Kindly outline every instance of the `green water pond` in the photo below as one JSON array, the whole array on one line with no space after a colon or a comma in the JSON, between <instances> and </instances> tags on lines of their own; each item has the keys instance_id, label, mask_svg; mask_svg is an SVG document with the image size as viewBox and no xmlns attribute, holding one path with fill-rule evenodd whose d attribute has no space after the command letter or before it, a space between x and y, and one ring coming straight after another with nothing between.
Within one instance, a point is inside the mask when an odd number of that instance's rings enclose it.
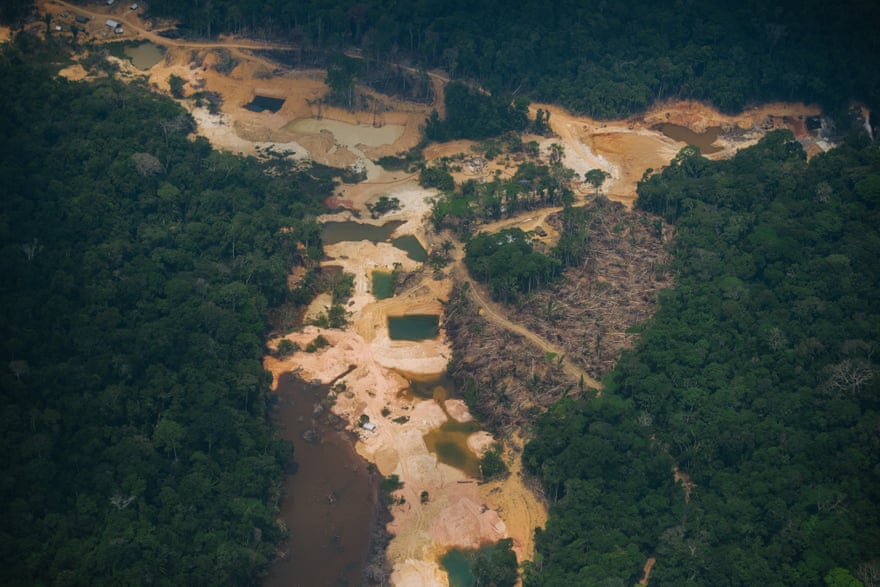
<instances>
[{"instance_id":1,"label":"green water pond","mask_svg":"<svg viewBox=\"0 0 880 587\"><path fill-rule=\"evenodd\" d=\"M350 221L341 222L323 222L321 236L324 244L333 244L338 242L367 240L374 243L387 242L392 234L404 221L394 221L378 226Z\"/></svg>"},{"instance_id":2,"label":"green water pond","mask_svg":"<svg viewBox=\"0 0 880 587\"><path fill-rule=\"evenodd\" d=\"M394 277L392 273L388 271L374 270L372 273L372 289L374 297L378 300L385 299L392 297L394 293Z\"/></svg>"},{"instance_id":3,"label":"green water pond","mask_svg":"<svg viewBox=\"0 0 880 587\"><path fill-rule=\"evenodd\" d=\"M427 252L416 237L412 235L405 235L393 239L392 244L397 248L406 252L408 257L413 260L419 262L423 262L427 260L428 256Z\"/></svg>"},{"instance_id":4,"label":"green water pond","mask_svg":"<svg viewBox=\"0 0 880 587\"><path fill-rule=\"evenodd\" d=\"M388 317L389 337L393 340L404 340L417 341L435 338L439 335L439 315L435 314L415 314L406 316Z\"/></svg>"}]
</instances>

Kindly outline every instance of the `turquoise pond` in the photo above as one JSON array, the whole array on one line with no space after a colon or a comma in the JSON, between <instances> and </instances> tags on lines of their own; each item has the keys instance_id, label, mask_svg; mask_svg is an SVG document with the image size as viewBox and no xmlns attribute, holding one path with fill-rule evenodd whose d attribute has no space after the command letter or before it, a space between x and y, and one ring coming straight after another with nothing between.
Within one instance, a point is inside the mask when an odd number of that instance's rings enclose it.
<instances>
[{"instance_id":1,"label":"turquoise pond","mask_svg":"<svg viewBox=\"0 0 880 587\"><path fill-rule=\"evenodd\" d=\"M491 556L493 552L498 548L498 544L487 544L477 549L453 549L449 551L440 558L440 564L448 574L449 584L450 587L476 587L476 578L473 572L473 567L478 557L481 555Z\"/></svg>"},{"instance_id":2,"label":"turquoise pond","mask_svg":"<svg viewBox=\"0 0 880 587\"><path fill-rule=\"evenodd\" d=\"M415 314L406 316L390 317L388 319L389 337L393 340L402 340L417 341L435 338L439 335L439 315L433 314Z\"/></svg>"},{"instance_id":3,"label":"turquoise pond","mask_svg":"<svg viewBox=\"0 0 880 587\"><path fill-rule=\"evenodd\" d=\"M458 549L454 549L449 551L441 557L440 563L448 575L450 587L472 587L476 584L476 579L471 570L474 556L467 551Z\"/></svg>"}]
</instances>

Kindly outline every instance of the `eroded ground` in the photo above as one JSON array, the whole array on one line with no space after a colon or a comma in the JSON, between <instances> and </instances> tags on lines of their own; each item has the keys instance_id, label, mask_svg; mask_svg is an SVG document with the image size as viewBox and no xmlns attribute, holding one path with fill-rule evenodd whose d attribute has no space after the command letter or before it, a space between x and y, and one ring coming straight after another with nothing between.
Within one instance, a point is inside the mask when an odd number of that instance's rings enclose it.
<instances>
[{"instance_id":1,"label":"eroded ground","mask_svg":"<svg viewBox=\"0 0 880 587\"><path fill-rule=\"evenodd\" d=\"M452 352L443 327L438 339L419 342L391 341L387 325L388 315L443 312L452 292L453 266L438 279L390 244L361 242L327 246L328 264L339 265L355 276L355 293L349 306L350 326L343 330L319 330L313 326L285 336L303 348L320 333L332 344L317 353L298 352L281 361L267 356L264 365L276 375L292 371L304 379L346 383L333 409L361 434L356 449L384 475L398 474L404 484L402 505L394 506L390 529L395 535L387 551L394 568L394 585L446 585L446 579L436 560L450 547L474 547L483 542L511 536L520 560L532 557L534 528L546 522L546 508L524 484L516 451L522 440L511 441L507 458L513 472L508 479L479 486L457 469L437 462L422 437L450 417L466 422L471 416L461 400L448 400L443 407L433 401L415 401L404 392L409 383L400 373L413 377L430 377L444 372ZM425 218L433 192L420 188L411 174L383 170L371 163L382 156L402 153L419 144L421 125L433 106L443 113L442 102L430 106L406 103L363 90L372 108L355 112L327 106L323 71L288 70L250 51L274 45L230 37L207 43L172 41L155 34L166 24L147 21L124 5L105 10L103 5L81 8L63 2L48 0L42 4L67 35L75 14L92 17L79 40L149 40L163 47L166 58L145 72L117 59L123 79L142 77L158 91L168 92L171 74L184 79L184 95L210 91L222 100L217 114L187 98L181 101L197 121L198 131L218 149L253 155L270 147L291 152L292 156L339 167L361 166L368 171L368 182L339 185L334 200L357 214L382 194L399 198L403 209L381 219L405 221L396 234L414 234L429 251L442 240L428 230ZM803 118L819 113L816 108L802 105L774 104L732 117L695 103L664 104L628 121L602 122L569 114L556 106L532 105L550 112L554 137L534 137L545 152L553 142L565 146L564 163L582 175L589 169L602 168L612 176L602 189L611 199L633 206L636 184L648 168L658 169L669 162L684 145L650 128L667 121L699 131L714 125L732 131L717 142L721 149L712 158L728 157L740 147L753 143L770 128L788 127L813 150L820 147L807 133ZM371 293L370 273L375 269L391 269L395 263L416 275L396 297L378 302ZM546 219L553 210L532 212L483 228L493 230L514 224L529 230L542 223L554 234ZM473 143L463 141L427 147L426 160L472 152ZM257 94L286 100L278 112L253 112L244 108ZM509 161L492 161L478 175L511 174L516 170ZM384 144L369 138L374 129L393 125L402 129ZM121 20L126 32L117 38L105 35L104 18ZM469 442L477 453L493 442L488 433L476 433ZM320 119L349 124L321 130L297 121ZM89 73L77 63L61 73L72 79L86 79ZM378 425L374 431L361 430L356 423L363 413ZM590 199L593 188L581 185L578 198ZM439 97L443 75L432 74ZM419 502L423 490L431 496L426 505Z\"/></svg>"}]
</instances>

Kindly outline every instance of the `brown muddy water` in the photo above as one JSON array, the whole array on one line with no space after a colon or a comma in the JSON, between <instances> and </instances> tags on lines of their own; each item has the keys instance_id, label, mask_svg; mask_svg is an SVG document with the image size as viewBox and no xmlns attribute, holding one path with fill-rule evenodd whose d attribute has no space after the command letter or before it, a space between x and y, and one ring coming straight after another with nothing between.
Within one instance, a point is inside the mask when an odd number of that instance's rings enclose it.
<instances>
[{"instance_id":1,"label":"brown muddy water","mask_svg":"<svg viewBox=\"0 0 880 587\"><path fill-rule=\"evenodd\" d=\"M442 408L448 419L444 424L424 435L424 440L429 452L434 453L439 461L460 470L473 479L480 479L481 475L479 458L468 446L468 437L481 430L477 421L460 422L452 418L446 408L445 401L454 397L454 384L446 372L438 377L422 378L400 373L410 381L410 387L405 393L406 398L412 400L434 401Z\"/></svg>"},{"instance_id":2,"label":"brown muddy water","mask_svg":"<svg viewBox=\"0 0 880 587\"><path fill-rule=\"evenodd\" d=\"M148 70L161 61L164 57L164 51L158 46L152 43L147 42L134 46L126 46L124 49L124 54L129 57L133 65L137 68L143 70Z\"/></svg>"},{"instance_id":3,"label":"brown muddy water","mask_svg":"<svg viewBox=\"0 0 880 587\"><path fill-rule=\"evenodd\" d=\"M658 131L670 138L698 147L703 155L720 151L722 147L712 146L716 139L722 134L722 127L708 127L704 133L697 133L686 127L669 123L662 123L651 128Z\"/></svg>"},{"instance_id":4,"label":"brown muddy water","mask_svg":"<svg viewBox=\"0 0 880 587\"><path fill-rule=\"evenodd\" d=\"M289 530L289 557L273 565L262 587L334 587L360 584L369 551L371 531L377 511L377 478L368 471L367 462L354 452L351 437L326 422L324 410L316 416L315 409L327 395L327 386L309 384L286 374L279 381L273 419L284 437L295 444L295 472L285 478L285 495L280 513ZM304 440L304 435L310 437L314 432L321 439L317 442Z\"/></svg>"}]
</instances>

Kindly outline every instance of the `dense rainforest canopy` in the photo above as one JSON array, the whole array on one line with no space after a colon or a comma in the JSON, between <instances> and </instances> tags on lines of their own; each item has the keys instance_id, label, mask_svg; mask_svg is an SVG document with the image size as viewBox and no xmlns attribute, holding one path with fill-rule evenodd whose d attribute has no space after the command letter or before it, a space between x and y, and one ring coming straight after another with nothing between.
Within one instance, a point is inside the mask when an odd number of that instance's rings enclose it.
<instances>
[{"instance_id":1,"label":"dense rainforest canopy","mask_svg":"<svg viewBox=\"0 0 880 587\"><path fill-rule=\"evenodd\" d=\"M0 492L0 583L7 585L251 585L266 567L283 532L276 522L280 478L293 452L267 421L267 394L271 380L261 364L269 308L286 301L288 266L321 255L318 226L307 220L332 185L323 170L286 171L279 160L265 163L214 152L206 141L187 138L193 121L171 100L111 79L74 83L55 77L51 63L64 60L24 34L0 51L0 183L3 193L0 203L0 355L0 450L5 457Z\"/></svg>"},{"instance_id":2,"label":"dense rainforest canopy","mask_svg":"<svg viewBox=\"0 0 880 587\"><path fill-rule=\"evenodd\" d=\"M880 572L880 388L876 352L880 342L880 150L862 137L807 162L799 144L781 130L727 161L710 162L687 147L667 169L640 184L638 206L676 221L676 286L662 295L660 310L645 328L637 348L626 354L609 377L603 398L590 402L568 400L537 420L537 437L524 452L525 468L540 476L553 504L550 521L538 537L538 554L528 573L526 585L633 585L650 555L657 558L650 581L651 586L818 585L857 585ZM673 465L683 482L672 488Z\"/></svg>"},{"instance_id":3,"label":"dense rainforest canopy","mask_svg":"<svg viewBox=\"0 0 880 587\"><path fill-rule=\"evenodd\" d=\"M880 48L874 28L880 19L880 3L863 0L832 2L818 0L686 2L679 0L641 0L618 2L603 0L505 1L421 0L412 1L352 0L342 2L271 0L213 0L209 2L150 1L150 14L178 18L197 36L224 32L269 34L312 49L362 47L366 56L382 61L410 60L416 65L445 68L454 78L472 79L498 95L526 95L535 100L559 103L577 112L603 118L621 117L646 108L657 99L679 98L709 101L725 111L739 110L753 102L779 100L818 101L832 110L847 105L850 99L859 99L880 108Z\"/></svg>"},{"instance_id":4,"label":"dense rainforest canopy","mask_svg":"<svg viewBox=\"0 0 880 587\"><path fill-rule=\"evenodd\" d=\"M266 566L281 531L272 518L282 468L292 455L265 423L267 378L259 364L267 308L288 300L285 267L321 250L316 229L306 219L330 184L319 170L298 174L213 152L205 142L186 139L193 122L170 101L110 80L78 85L54 78L48 57L22 37L0 55L3 116L0 120L0 229L2 349L0 431L6 462L1 489L4 522L0 532L0 578L4 584L134 585L250 584ZM808 162L786 134L774 134L728 161L709 162L691 148L640 186L639 206L677 223L676 279L635 350L625 354L599 400L565 399L536 422L535 439L524 452L524 467L542 481L553 512L526 573L526 585L632 585L648 557L656 557L650 585L856 585L880 574L880 455L878 393L880 153L861 138ZM701 98L729 111L772 99L816 100L835 110L856 98L880 108L880 52L874 31L880 4L863 1L718 2L653 1L465 2L453 0L335 2L152 0L151 14L178 17L194 35L261 32L303 45L316 60L340 48L361 47L369 62L410 60L420 67L443 67L456 79L476 80L496 99L480 100L464 86L452 88L458 104L484 106L514 128L524 125L521 96L550 101L599 117L624 116L665 98ZM17 0L0 6L6 18L22 18L28 2ZM494 259L489 239L474 244L471 257ZM451 137L471 121L461 118L434 129Z\"/></svg>"},{"instance_id":5,"label":"dense rainforest canopy","mask_svg":"<svg viewBox=\"0 0 880 587\"><path fill-rule=\"evenodd\" d=\"M225 32L286 40L304 49L300 58L326 63L341 49L361 48L369 66L390 62L408 62L423 68L443 68L454 78L474 81L498 96L527 96L533 100L562 104L573 111L601 118L617 118L645 109L659 99L693 99L707 101L726 111L740 110L752 103L777 100L817 101L830 111L838 111L857 98L875 109L880 107L880 52L875 27L880 18L880 4L867 0L824 1L815 0L687 2L680 0L637 0L613 3L606 0L504 1L422 0L409 1L353 0L330 2L323 0L214 0L203 2L153 0L147 4L150 16L177 18L192 36L209 36ZM31 0L9 0L0 7L0 17L15 20L27 13Z\"/></svg>"}]
</instances>

